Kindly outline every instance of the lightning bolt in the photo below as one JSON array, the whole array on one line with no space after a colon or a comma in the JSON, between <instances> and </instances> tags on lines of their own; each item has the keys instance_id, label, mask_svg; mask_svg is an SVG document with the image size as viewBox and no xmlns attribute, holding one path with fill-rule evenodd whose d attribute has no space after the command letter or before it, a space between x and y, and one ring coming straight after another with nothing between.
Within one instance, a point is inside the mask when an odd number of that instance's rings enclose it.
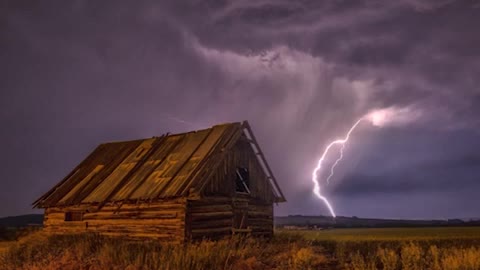
<instances>
[{"instance_id":1,"label":"lightning bolt","mask_svg":"<svg viewBox=\"0 0 480 270\"><path fill-rule=\"evenodd\" d=\"M326 178L327 185L329 184L331 177L333 177L335 168L343 158L343 154L345 147L346 144L345 143L341 145L340 151L340 155L339 157L332 166L330 171L330 175Z\"/></svg>"},{"instance_id":2,"label":"lightning bolt","mask_svg":"<svg viewBox=\"0 0 480 270\"><path fill-rule=\"evenodd\" d=\"M341 145L340 154L339 158L335 162L332 166L330 170L330 175L326 178L327 184L330 179L334 174L334 170L335 168L343 158L343 151L345 146L349 139L351 134L360 123L363 119L363 117L356 122L354 124L349 130L346 135L344 139L338 139L330 143L326 148L318 162L317 167L313 170L312 175L312 180L314 184L314 194L325 203L330 212L333 217L336 217L335 213L331 205L326 197L321 194L321 189L320 184L317 178L318 173L322 166L323 162L330 150L334 145Z\"/></svg>"}]
</instances>

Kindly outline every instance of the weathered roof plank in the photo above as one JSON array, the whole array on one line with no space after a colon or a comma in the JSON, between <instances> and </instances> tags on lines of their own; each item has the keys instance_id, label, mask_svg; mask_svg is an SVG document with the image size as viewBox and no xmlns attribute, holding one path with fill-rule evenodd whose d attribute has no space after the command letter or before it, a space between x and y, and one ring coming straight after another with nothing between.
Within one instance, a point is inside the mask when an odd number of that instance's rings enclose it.
<instances>
[{"instance_id":1,"label":"weathered roof plank","mask_svg":"<svg viewBox=\"0 0 480 270\"><path fill-rule=\"evenodd\" d=\"M152 200L175 197L186 196L191 189L198 191L202 190L211 175L219 165L224 157L226 152L233 147L244 131L245 125L240 123L218 125L208 129L180 134L162 136L149 139L102 144L98 147L71 173L60 183L40 198L33 204L37 207L45 207L86 203L95 203L101 206L107 202L112 202L138 200Z\"/></svg>"},{"instance_id":2,"label":"weathered roof plank","mask_svg":"<svg viewBox=\"0 0 480 270\"><path fill-rule=\"evenodd\" d=\"M118 184L137 164L146 154L151 147L156 138L145 140L133 151L119 164L115 170L98 185L82 202L102 202L106 200L108 196Z\"/></svg>"}]
</instances>

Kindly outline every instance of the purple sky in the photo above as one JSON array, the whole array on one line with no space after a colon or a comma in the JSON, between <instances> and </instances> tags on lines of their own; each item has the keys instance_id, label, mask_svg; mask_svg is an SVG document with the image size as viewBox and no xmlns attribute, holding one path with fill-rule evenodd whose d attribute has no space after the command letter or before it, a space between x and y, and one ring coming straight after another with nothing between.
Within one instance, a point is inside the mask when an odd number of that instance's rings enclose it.
<instances>
[{"instance_id":1,"label":"purple sky","mask_svg":"<svg viewBox=\"0 0 480 270\"><path fill-rule=\"evenodd\" d=\"M395 124L377 127L365 122L356 130L345 150L345 157L324 193L333 203L337 214L374 217L419 218L478 217L480 201L480 1L399 0L395 1L368 0L284 1L269 0L239 1L40 1L0 0L0 140L2 147L0 158L0 216L32 213L30 203L59 181L100 142L145 138L165 133L204 128L222 122L249 120L288 201L276 208L276 214L328 214L328 210L312 193L311 172L328 141L342 136L357 119L371 110L392 107L411 110L416 113ZM334 162L334 152L327 162Z\"/></svg>"}]
</instances>

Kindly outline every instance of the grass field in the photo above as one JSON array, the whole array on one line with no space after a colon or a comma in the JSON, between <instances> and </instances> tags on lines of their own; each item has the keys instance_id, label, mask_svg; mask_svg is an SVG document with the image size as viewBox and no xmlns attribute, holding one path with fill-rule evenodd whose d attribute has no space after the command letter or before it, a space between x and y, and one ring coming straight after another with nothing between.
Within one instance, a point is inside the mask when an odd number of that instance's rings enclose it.
<instances>
[{"instance_id":1,"label":"grass field","mask_svg":"<svg viewBox=\"0 0 480 270\"><path fill-rule=\"evenodd\" d=\"M349 269L389 269L393 270L402 269L480 269L480 227L439 227L425 228L396 228L362 229L339 229L315 231L281 231L281 233L308 240L312 245L318 245L324 247L330 254L338 268Z\"/></svg>"},{"instance_id":2,"label":"grass field","mask_svg":"<svg viewBox=\"0 0 480 270\"><path fill-rule=\"evenodd\" d=\"M9 241L8 242L6 241L0 241L0 255L6 251L7 251L7 249L14 243Z\"/></svg>"},{"instance_id":3,"label":"grass field","mask_svg":"<svg viewBox=\"0 0 480 270\"><path fill-rule=\"evenodd\" d=\"M390 241L413 240L417 241L424 240L440 240L461 239L480 240L480 227L422 227L418 228L372 228L350 229L337 229L308 231L295 231L279 230L280 232L290 234L299 234L307 240L326 241L332 240L333 241Z\"/></svg>"},{"instance_id":4,"label":"grass field","mask_svg":"<svg viewBox=\"0 0 480 270\"><path fill-rule=\"evenodd\" d=\"M150 269L235 269L244 270L277 269L378 269L391 270L442 269L475 270L480 269L480 227L450 227L445 228L336 229L319 231L295 231L277 230L274 239L246 239L236 238L217 241L203 241L184 245L159 243L155 241L141 242L133 242L120 239L113 239L94 234L53 236L46 235L41 232L35 232L15 242L0 242L0 248L4 250L0 255L0 269L44 269L48 270L59 269L127 269L131 270Z\"/></svg>"}]
</instances>

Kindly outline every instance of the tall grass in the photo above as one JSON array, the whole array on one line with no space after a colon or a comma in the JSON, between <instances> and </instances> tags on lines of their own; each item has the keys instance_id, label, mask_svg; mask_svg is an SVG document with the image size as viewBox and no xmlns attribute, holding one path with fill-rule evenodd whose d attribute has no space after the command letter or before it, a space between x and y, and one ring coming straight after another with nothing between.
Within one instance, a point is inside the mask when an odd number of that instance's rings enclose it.
<instances>
[{"instance_id":1,"label":"tall grass","mask_svg":"<svg viewBox=\"0 0 480 270\"><path fill-rule=\"evenodd\" d=\"M420 245L409 243L404 246L399 253L386 249L378 248L378 256L364 256L358 252L349 260L343 261L343 265L347 269L400 269L416 270L416 269L447 270L476 270L480 269L480 248L470 247L472 248L447 248L439 249L435 246L431 246L428 250L424 250Z\"/></svg>"},{"instance_id":2,"label":"tall grass","mask_svg":"<svg viewBox=\"0 0 480 270\"><path fill-rule=\"evenodd\" d=\"M134 242L117 238L109 238L95 234L71 235L47 235L41 232L35 232L11 245L9 249L0 256L0 269L44 269L48 270L57 269L71 270L76 269L124 269L133 270L148 269L157 270L196 269L237 269L241 270L274 269L282 270L293 269L342 269L367 270L371 269L398 270L406 269L411 270L419 269L444 270L467 270L480 269L480 236L458 237L458 232L451 237L400 237L396 241L391 234L383 240L377 237L370 238L365 236L335 239L325 238L305 240L305 233L277 232L273 239L260 239L234 238L217 241L203 241L186 244L159 243L154 241ZM401 229L395 233L402 233Z\"/></svg>"},{"instance_id":3,"label":"tall grass","mask_svg":"<svg viewBox=\"0 0 480 270\"><path fill-rule=\"evenodd\" d=\"M337 266L342 269L382 269L386 270L415 269L447 270L464 269L480 269L480 227L443 227L429 228L401 228L369 229L341 229L317 231L281 231L285 234L294 234L302 236L313 244L323 246Z\"/></svg>"},{"instance_id":4,"label":"tall grass","mask_svg":"<svg viewBox=\"0 0 480 270\"><path fill-rule=\"evenodd\" d=\"M356 270L365 269L373 269L396 270L402 269L415 270L422 270L426 269L435 270L476 270L480 269L480 246L474 245L468 247L464 245L432 245L427 242L417 241L399 241L395 243L386 243L379 241L373 241L363 242L360 241L356 242L337 242L334 252L334 257L338 260L338 265L346 269L352 269Z\"/></svg>"},{"instance_id":5,"label":"tall grass","mask_svg":"<svg viewBox=\"0 0 480 270\"><path fill-rule=\"evenodd\" d=\"M270 240L237 238L218 241L203 241L184 245L153 242L133 242L116 238L108 238L95 234L50 236L40 233L36 233L27 237L10 247L10 249L0 257L0 269L66 269L127 269L131 270L138 269L243 269L317 269L328 262L320 247L314 246L303 240L294 239L290 237L277 237Z\"/></svg>"}]
</instances>

